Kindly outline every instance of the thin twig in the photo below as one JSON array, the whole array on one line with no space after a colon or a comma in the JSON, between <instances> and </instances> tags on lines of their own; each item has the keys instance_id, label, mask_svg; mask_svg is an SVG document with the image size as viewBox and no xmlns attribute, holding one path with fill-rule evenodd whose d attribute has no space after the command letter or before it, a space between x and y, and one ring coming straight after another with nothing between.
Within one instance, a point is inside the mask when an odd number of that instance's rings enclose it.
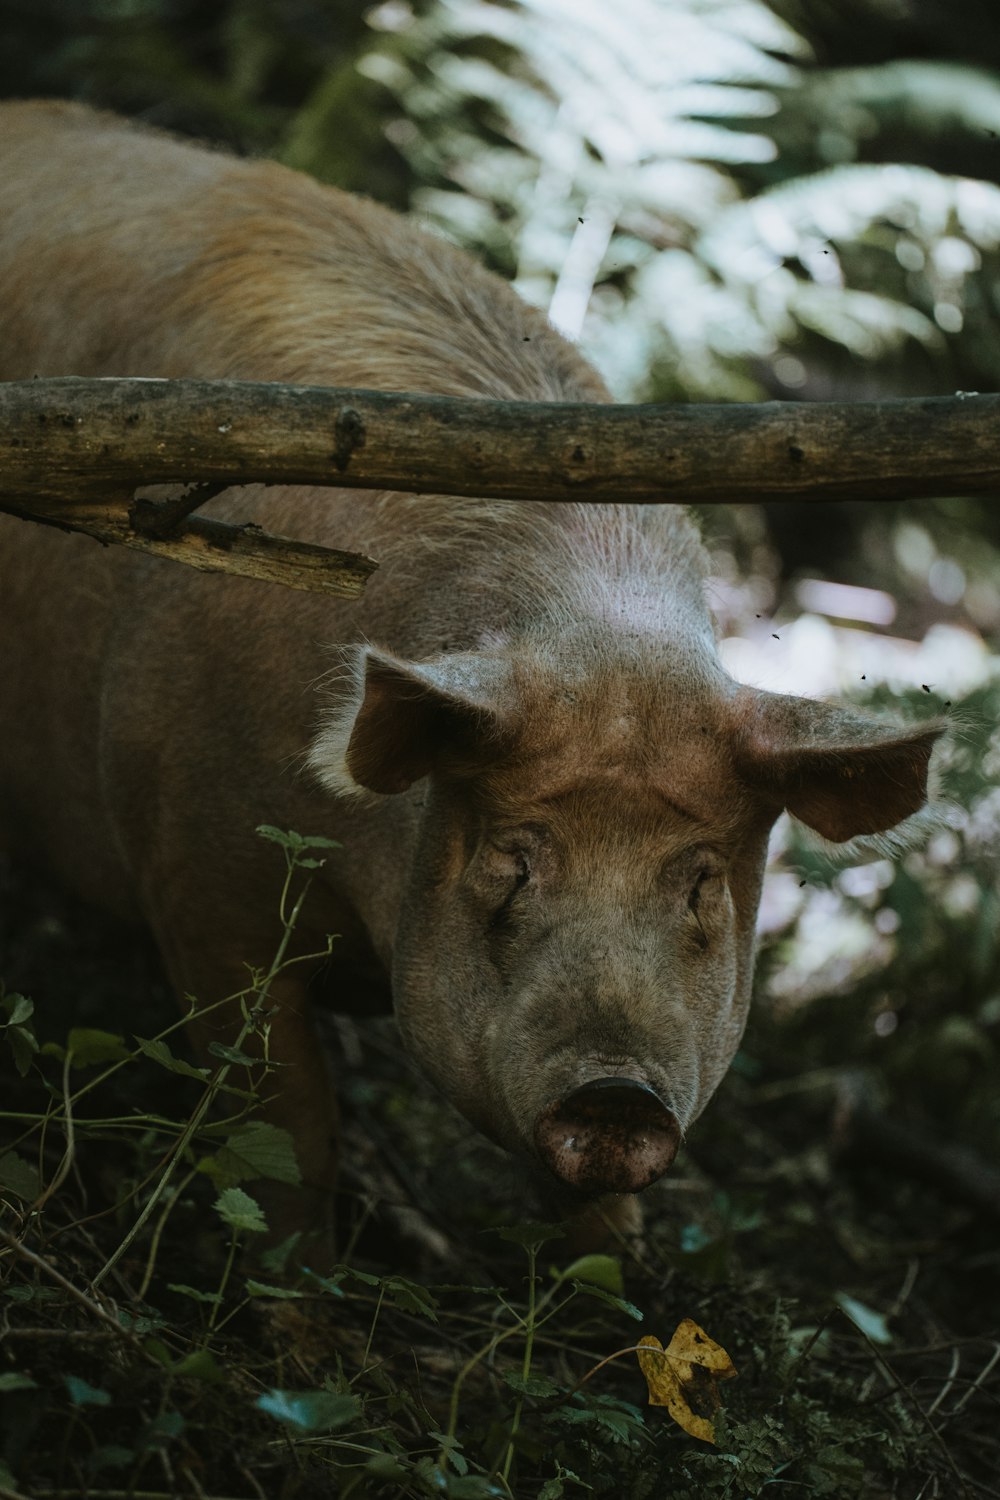
<instances>
[{"instance_id":1,"label":"thin twig","mask_svg":"<svg viewBox=\"0 0 1000 1500\"><path fill-rule=\"evenodd\" d=\"M158 1362L149 1355L135 1335L110 1314L96 1301L78 1288L41 1256L32 1251L8 1231L0 1227L0 1243L4 1244L15 1254L39 1271L63 1290L89 1313L127 1342L148 1361L159 1366Z\"/></svg>"}]
</instances>

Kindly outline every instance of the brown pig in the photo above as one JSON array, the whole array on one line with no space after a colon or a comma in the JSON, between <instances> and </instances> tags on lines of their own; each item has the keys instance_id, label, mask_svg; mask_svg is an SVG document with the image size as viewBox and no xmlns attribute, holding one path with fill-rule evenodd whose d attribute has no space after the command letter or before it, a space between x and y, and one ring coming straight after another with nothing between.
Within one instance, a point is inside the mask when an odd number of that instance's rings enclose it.
<instances>
[{"instance_id":1,"label":"brown pig","mask_svg":"<svg viewBox=\"0 0 1000 1500\"><path fill-rule=\"evenodd\" d=\"M336 1106L310 1007L390 991L405 1040L424 1071L475 1125L561 1183L568 1204L608 1200L622 1225L634 1221L630 1197L662 1174L723 1075L742 1036L751 987L755 925L768 831L783 807L834 842L887 829L921 809L936 727L900 728L835 706L740 687L721 668L704 596L705 555L682 508L510 502L250 486L214 500L209 513L371 555L382 565L357 605L189 569L0 516L0 838L6 848L42 858L71 886L153 929L175 987L208 1003L246 986L246 964L267 965L279 937L275 851L253 833L260 822L335 836L344 846L322 869L298 933L304 953L337 932L330 997L293 967L276 984L272 1053L281 1064L268 1117L292 1131L305 1183L297 1220L322 1220L336 1170ZM0 376L230 377L524 400L607 401L605 386L577 352L497 279L410 221L273 164L239 160L73 105L19 102L0 111Z\"/></svg>"}]
</instances>

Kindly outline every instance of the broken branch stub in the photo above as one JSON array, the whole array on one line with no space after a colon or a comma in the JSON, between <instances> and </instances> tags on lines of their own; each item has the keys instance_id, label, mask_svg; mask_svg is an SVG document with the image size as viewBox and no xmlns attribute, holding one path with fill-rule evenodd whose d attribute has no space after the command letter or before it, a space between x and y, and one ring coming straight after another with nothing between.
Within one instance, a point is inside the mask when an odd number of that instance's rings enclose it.
<instances>
[{"instance_id":1,"label":"broken branch stub","mask_svg":"<svg viewBox=\"0 0 1000 1500\"><path fill-rule=\"evenodd\" d=\"M88 535L104 545L115 544L192 566L202 571L226 572L292 588L350 598L359 596L378 563L361 555L274 535L253 524L240 525L192 515L165 535L149 534L131 525L132 493L127 491L114 497L79 494L73 498L39 494L19 496L0 492L0 510L25 519Z\"/></svg>"}]
</instances>

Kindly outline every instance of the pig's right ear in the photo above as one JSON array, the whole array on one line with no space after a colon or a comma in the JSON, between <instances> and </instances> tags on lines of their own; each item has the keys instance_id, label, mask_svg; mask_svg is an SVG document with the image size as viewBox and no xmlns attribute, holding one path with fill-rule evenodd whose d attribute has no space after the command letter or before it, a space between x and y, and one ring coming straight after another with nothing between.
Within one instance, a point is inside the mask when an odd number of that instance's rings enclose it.
<instances>
[{"instance_id":1,"label":"pig's right ear","mask_svg":"<svg viewBox=\"0 0 1000 1500\"><path fill-rule=\"evenodd\" d=\"M468 774L501 753L512 737L513 697L510 664L502 659L471 652L450 654L430 662L410 663L378 649L360 648L353 663L353 689L337 703L311 748L309 762L327 788L343 796L371 792L383 795L401 793L435 769Z\"/></svg>"},{"instance_id":2,"label":"pig's right ear","mask_svg":"<svg viewBox=\"0 0 1000 1500\"><path fill-rule=\"evenodd\" d=\"M919 812L928 798L928 772L934 745L946 728L945 721L937 720L909 726L888 723L838 705L747 689L739 696L742 715L738 739L737 764L742 776L777 807L783 807L829 841L838 843L887 831Z\"/></svg>"}]
</instances>

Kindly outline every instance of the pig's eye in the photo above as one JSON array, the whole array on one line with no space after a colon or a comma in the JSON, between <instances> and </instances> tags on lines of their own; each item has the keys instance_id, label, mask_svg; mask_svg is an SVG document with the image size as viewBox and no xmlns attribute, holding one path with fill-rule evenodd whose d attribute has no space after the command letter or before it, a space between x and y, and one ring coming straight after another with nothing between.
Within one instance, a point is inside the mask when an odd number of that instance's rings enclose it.
<instances>
[{"instance_id":1,"label":"pig's eye","mask_svg":"<svg viewBox=\"0 0 1000 1500\"><path fill-rule=\"evenodd\" d=\"M523 851L515 850L508 853L509 860L506 893L498 907L492 913L489 923L492 932L502 934L507 931L514 914L513 910L516 897L530 879L531 869L529 859Z\"/></svg>"},{"instance_id":2,"label":"pig's eye","mask_svg":"<svg viewBox=\"0 0 1000 1500\"><path fill-rule=\"evenodd\" d=\"M711 878L711 871L703 870L699 875L688 896L688 907L693 917L697 929L696 940L700 948L707 948L709 939L702 924L700 912L703 885Z\"/></svg>"},{"instance_id":3,"label":"pig's eye","mask_svg":"<svg viewBox=\"0 0 1000 1500\"><path fill-rule=\"evenodd\" d=\"M516 888L520 888L529 878L531 873L531 858L528 850L516 843L498 840L489 846L488 857L491 866L506 884L513 878Z\"/></svg>"}]
</instances>

